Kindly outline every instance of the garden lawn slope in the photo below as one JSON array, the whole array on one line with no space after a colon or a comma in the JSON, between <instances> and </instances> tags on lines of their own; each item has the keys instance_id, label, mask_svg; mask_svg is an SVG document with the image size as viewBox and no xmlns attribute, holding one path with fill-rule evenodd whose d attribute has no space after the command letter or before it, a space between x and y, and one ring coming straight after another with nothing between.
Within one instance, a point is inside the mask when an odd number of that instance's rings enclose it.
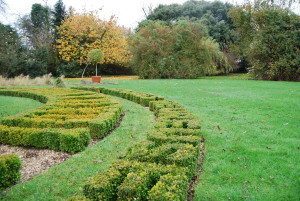
<instances>
[{"instance_id":1,"label":"garden lawn slope","mask_svg":"<svg viewBox=\"0 0 300 201\"><path fill-rule=\"evenodd\" d=\"M42 105L43 104L39 102L28 98L13 97L5 96L0 96L0 119L7 116L12 115L14 115L20 112L25 112L29 110L33 109Z\"/></svg>"},{"instance_id":2,"label":"garden lawn slope","mask_svg":"<svg viewBox=\"0 0 300 201\"><path fill-rule=\"evenodd\" d=\"M97 173L106 171L111 164L119 157L125 154L128 148L141 141L146 139L146 136L149 130L153 129L153 122L154 118L150 111L141 106L126 100L121 100L125 115L119 127L101 141L81 152L75 155L63 163L56 166L52 167L46 172L35 177L31 180L13 187L4 195L0 196L0 200L11 201L47 201L49 200L62 201L75 194L82 191L82 189L89 177L93 176Z\"/></svg>"},{"instance_id":3,"label":"garden lawn slope","mask_svg":"<svg viewBox=\"0 0 300 201\"><path fill-rule=\"evenodd\" d=\"M300 200L300 146L300 83L245 80L229 80L225 78L215 79L183 80L118 80L119 84L110 87L115 88L122 88L151 93L163 96L167 99L177 101L199 117L202 121L202 132L206 140L206 155L203 172L196 190L195 200L277 200Z\"/></svg>"}]
</instances>

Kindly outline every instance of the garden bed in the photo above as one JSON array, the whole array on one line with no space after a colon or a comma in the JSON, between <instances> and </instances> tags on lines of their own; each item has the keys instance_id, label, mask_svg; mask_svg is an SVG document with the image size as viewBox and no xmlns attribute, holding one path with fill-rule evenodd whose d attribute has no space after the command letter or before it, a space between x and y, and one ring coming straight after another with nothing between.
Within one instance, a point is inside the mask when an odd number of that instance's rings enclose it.
<instances>
[{"instance_id":1,"label":"garden bed","mask_svg":"<svg viewBox=\"0 0 300 201\"><path fill-rule=\"evenodd\" d=\"M89 143L91 139L101 139L114 128L116 124L119 120L122 113L122 108L120 104L106 96L97 94L92 92L84 92L76 90L52 88L39 89L35 88L25 89L0 89L0 95L23 97L31 98L46 104L41 107L31 112L2 119L0 123L0 143L16 146L29 147L74 153L84 150Z\"/></svg>"},{"instance_id":2,"label":"garden bed","mask_svg":"<svg viewBox=\"0 0 300 201\"><path fill-rule=\"evenodd\" d=\"M22 182L26 181L30 179L34 176L41 173L49 168L54 165L62 162L69 158L71 155L67 153L52 151L54 150L42 149L32 149L19 147L15 147L6 145L0 145L0 155L5 154L15 154L19 156L22 162L21 174L21 178L20 181Z\"/></svg>"}]
</instances>

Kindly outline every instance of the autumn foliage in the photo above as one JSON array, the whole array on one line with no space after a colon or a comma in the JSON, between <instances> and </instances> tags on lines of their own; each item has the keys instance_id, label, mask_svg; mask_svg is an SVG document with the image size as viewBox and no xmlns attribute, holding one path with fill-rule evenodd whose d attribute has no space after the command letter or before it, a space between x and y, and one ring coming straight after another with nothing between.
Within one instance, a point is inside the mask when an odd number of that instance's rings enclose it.
<instances>
[{"instance_id":1,"label":"autumn foliage","mask_svg":"<svg viewBox=\"0 0 300 201\"><path fill-rule=\"evenodd\" d=\"M56 42L56 47L61 58L65 61L75 61L81 64L88 64L88 53L93 49L100 49L105 56L104 57L101 63L104 64L113 64L125 66L129 62L130 58L130 53L128 49L128 46L126 30L116 24L116 20L112 17L109 21L100 20L95 14L91 13L86 13L82 14L75 14L67 18L58 29L59 37Z\"/></svg>"}]
</instances>

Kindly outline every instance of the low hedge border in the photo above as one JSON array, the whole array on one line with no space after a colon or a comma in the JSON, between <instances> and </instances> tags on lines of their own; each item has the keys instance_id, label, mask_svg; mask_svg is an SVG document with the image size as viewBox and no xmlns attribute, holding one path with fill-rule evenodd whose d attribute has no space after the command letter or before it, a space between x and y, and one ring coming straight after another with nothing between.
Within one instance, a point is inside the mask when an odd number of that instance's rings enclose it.
<instances>
[{"instance_id":1,"label":"low hedge border","mask_svg":"<svg viewBox=\"0 0 300 201\"><path fill-rule=\"evenodd\" d=\"M84 150L89 143L91 136L90 138L89 130L85 128L77 129L53 129L49 128L43 129L35 128L13 127L2 125L0 125L0 144L9 144L15 146L29 147L42 148L53 149L51 150L62 151L71 153L75 153Z\"/></svg>"},{"instance_id":2,"label":"low hedge border","mask_svg":"<svg viewBox=\"0 0 300 201\"><path fill-rule=\"evenodd\" d=\"M48 97L30 92L17 91L7 90L3 88L1 88L0 91L0 95L4 96L8 96L19 97L28 98L38 101L42 103L47 103L48 101Z\"/></svg>"},{"instance_id":3,"label":"low hedge border","mask_svg":"<svg viewBox=\"0 0 300 201\"><path fill-rule=\"evenodd\" d=\"M129 90L88 87L78 87L74 89L92 91L112 95L127 99L147 107L154 112L156 118L155 129L147 136L148 140L137 144L130 148L125 156L111 166L108 171L104 173L100 173L91 179L84 187L83 193L86 199L106 201L123 200L176 201L182 201L187 199L187 194L190 182L196 173L201 138L199 120L180 105L172 101L165 100L161 97L150 94L140 93ZM74 196L71 200L76 200ZM81 195L80 199L84 199Z\"/></svg>"},{"instance_id":4,"label":"low hedge border","mask_svg":"<svg viewBox=\"0 0 300 201\"><path fill-rule=\"evenodd\" d=\"M74 153L84 150L90 142L91 138L98 139L105 137L117 124L121 117L122 113L122 107L120 103L113 100L107 96L91 92L84 92L77 90L69 89L47 88L11 88L9 89L0 89L0 95L22 97L31 98L46 104L33 111L2 119L0 123L0 143L18 146L52 149L53 150Z\"/></svg>"},{"instance_id":5,"label":"low hedge border","mask_svg":"<svg viewBox=\"0 0 300 201\"><path fill-rule=\"evenodd\" d=\"M14 154L7 154L5 155L0 155L0 190L2 190L11 186L18 182L20 178L21 161L20 160L18 156Z\"/></svg>"},{"instance_id":6,"label":"low hedge border","mask_svg":"<svg viewBox=\"0 0 300 201\"><path fill-rule=\"evenodd\" d=\"M97 87L72 87L72 89L84 90L96 92L105 94L115 96L126 99L131 101L142 105L146 107L149 107L151 101L162 100L164 99L162 97L151 94L141 93L130 90L122 89L110 89Z\"/></svg>"}]
</instances>

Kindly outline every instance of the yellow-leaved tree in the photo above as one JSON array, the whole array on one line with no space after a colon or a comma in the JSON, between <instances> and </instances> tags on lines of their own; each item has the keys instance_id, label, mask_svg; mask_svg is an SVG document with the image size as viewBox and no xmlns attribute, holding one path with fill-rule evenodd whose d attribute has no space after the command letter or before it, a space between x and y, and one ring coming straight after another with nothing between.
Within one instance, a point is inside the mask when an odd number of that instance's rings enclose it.
<instances>
[{"instance_id":1,"label":"yellow-leaved tree","mask_svg":"<svg viewBox=\"0 0 300 201\"><path fill-rule=\"evenodd\" d=\"M81 64L88 64L88 54L91 50L95 49L99 49L103 52L104 57L99 64L114 64L123 66L127 65L130 59L131 55L129 49L128 51L127 31L123 28L117 25L115 18L113 17L108 21L101 20L93 13L85 13L83 14L74 14L68 17L61 25L58 29L59 36L56 42L56 47L61 58L66 61L75 61Z\"/></svg>"}]
</instances>

